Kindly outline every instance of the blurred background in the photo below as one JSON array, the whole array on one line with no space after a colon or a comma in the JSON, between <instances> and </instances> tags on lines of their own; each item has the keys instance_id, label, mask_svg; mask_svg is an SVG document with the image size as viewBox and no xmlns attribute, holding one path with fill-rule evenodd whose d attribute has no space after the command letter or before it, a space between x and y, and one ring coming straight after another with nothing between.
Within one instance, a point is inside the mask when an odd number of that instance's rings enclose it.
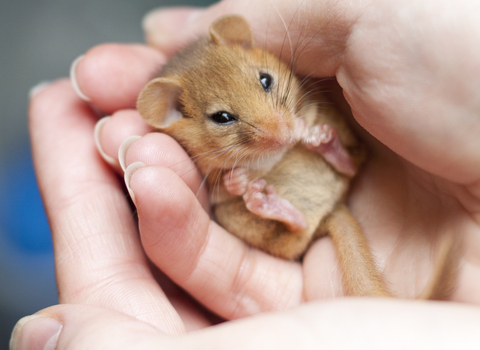
<instances>
[{"instance_id":1,"label":"blurred background","mask_svg":"<svg viewBox=\"0 0 480 350\"><path fill-rule=\"evenodd\" d=\"M144 14L156 7L176 5L192 5L203 6L215 1L199 0L87 0L79 1L45 0L0 0L0 196L0 349L7 349L11 330L18 319L46 307L57 303L57 298L50 233L38 191L31 161L27 124L28 92L36 84L68 75L71 62L90 47L103 42L142 42L143 38L140 23Z\"/></svg>"}]
</instances>

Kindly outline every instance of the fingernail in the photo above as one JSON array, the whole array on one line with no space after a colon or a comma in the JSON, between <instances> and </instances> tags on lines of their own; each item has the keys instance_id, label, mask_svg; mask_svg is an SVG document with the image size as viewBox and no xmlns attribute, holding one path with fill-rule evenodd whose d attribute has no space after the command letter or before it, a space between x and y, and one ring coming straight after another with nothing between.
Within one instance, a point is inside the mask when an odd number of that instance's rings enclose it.
<instances>
[{"instance_id":1,"label":"fingernail","mask_svg":"<svg viewBox=\"0 0 480 350\"><path fill-rule=\"evenodd\" d=\"M39 315L30 315L32 316L27 316L19 320L12 331L9 347L10 350L34 349L55 350L58 339L62 329L62 325L57 320Z\"/></svg>"},{"instance_id":2,"label":"fingernail","mask_svg":"<svg viewBox=\"0 0 480 350\"><path fill-rule=\"evenodd\" d=\"M203 12L201 9L191 7L179 9L178 8L172 9L157 9L150 12L145 15L142 21L142 27L144 31L147 43L156 46L162 46L172 42L172 34L175 33L181 32Z\"/></svg>"},{"instance_id":3,"label":"fingernail","mask_svg":"<svg viewBox=\"0 0 480 350\"><path fill-rule=\"evenodd\" d=\"M130 145L142 137L140 136L135 135L127 138L123 141L119 148L118 153L118 157L120 165L123 171L125 172L126 168L126 153Z\"/></svg>"},{"instance_id":4,"label":"fingernail","mask_svg":"<svg viewBox=\"0 0 480 350\"><path fill-rule=\"evenodd\" d=\"M29 99L32 99L34 97L52 83L49 81L43 81L39 83L31 88L28 93Z\"/></svg>"},{"instance_id":5,"label":"fingernail","mask_svg":"<svg viewBox=\"0 0 480 350\"><path fill-rule=\"evenodd\" d=\"M85 95L81 90L78 84L76 73L78 64L79 64L82 59L83 59L84 55L82 55L78 57L72 62L70 69L70 79L73 87L75 91L80 98L85 101L90 102L90 98Z\"/></svg>"},{"instance_id":6,"label":"fingernail","mask_svg":"<svg viewBox=\"0 0 480 350\"><path fill-rule=\"evenodd\" d=\"M101 132L103 125L112 117L108 116L99 120L96 124L94 130L94 138L96 146L98 151L102 157L108 164L112 166L116 166L117 165L117 161L112 157L106 154L101 146L100 137Z\"/></svg>"},{"instance_id":7,"label":"fingernail","mask_svg":"<svg viewBox=\"0 0 480 350\"><path fill-rule=\"evenodd\" d=\"M135 195L134 194L130 186L130 181L132 176L135 171L141 168L146 166L144 163L140 162L137 162L130 164L125 171L124 178L125 184L131 198L134 204L136 205Z\"/></svg>"}]
</instances>

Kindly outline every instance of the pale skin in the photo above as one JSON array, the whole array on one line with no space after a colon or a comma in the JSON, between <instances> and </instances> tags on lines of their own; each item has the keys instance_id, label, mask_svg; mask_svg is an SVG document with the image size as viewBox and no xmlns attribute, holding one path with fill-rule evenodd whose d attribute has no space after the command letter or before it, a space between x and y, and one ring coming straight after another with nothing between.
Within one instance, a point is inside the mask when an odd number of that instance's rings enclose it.
<instances>
[{"instance_id":1,"label":"pale skin","mask_svg":"<svg viewBox=\"0 0 480 350\"><path fill-rule=\"evenodd\" d=\"M161 134L149 134L129 145L124 158L127 166L139 161L147 164L129 175L129 188L134 192L141 242L120 182L97 152L92 135L97 117L66 80L54 83L33 97L30 112L33 150L40 185L52 227L61 303L81 305L61 305L38 312L45 317L31 320L15 333L14 349L33 349L44 344L55 331L53 318L63 326L55 349L127 349L133 344L143 349L236 348L354 348L477 348L480 313L480 131L478 94L480 77L480 4L476 1L403 0L353 1L243 2L229 0L202 11L174 9L152 15L147 33L153 48L128 45L102 45L88 52L76 68L76 79L84 95L113 118L104 121L99 136L100 147L118 170L117 148L129 135L145 135L149 130L132 107L141 88L155 73L162 61L195 33L204 32L217 16L233 12L243 15L252 25L257 43L279 54L285 34L280 15L290 27L290 37L300 33L313 38L299 60L298 69L316 76L336 76L357 120L367 132L362 133L371 154L354 187L348 205L358 219L393 293L402 297L414 297L422 291L434 259L429 259L437 235L454 230L464 243L457 288L448 303L423 303L397 300L331 299L342 295L341 284L332 244L328 238L319 240L308 250L303 263L282 261L250 248L209 220L206 193L200 188L201 180L188 161L177 163L186 156L173 140ZM163 279L158 285L144 256L144 251L155 265L201 303L228 320L247 318L209 329L210 320L188 298ZM184 333L186 328L202 330L175 339L167 335ZM323 64L311 64L314 58Z\"/></svg>"}]
</instances>

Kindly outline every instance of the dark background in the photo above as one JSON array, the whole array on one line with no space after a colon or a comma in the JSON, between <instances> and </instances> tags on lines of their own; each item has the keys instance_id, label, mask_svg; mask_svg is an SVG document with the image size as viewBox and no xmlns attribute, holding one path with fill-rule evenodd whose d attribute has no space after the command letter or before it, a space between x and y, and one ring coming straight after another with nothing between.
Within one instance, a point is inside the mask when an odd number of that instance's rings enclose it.
<instances>
[{"instance_id":1,"label":"dark background","mask_svg":"<svg viewBox=\"0 0 480 350\"><path fill-rule=\"evenodd\" d=\"M48 225L37 188L30 157L27 122L28 94L30 88L43 81L49 81L68 75L71 62L89 48L103 42L141 42L143 38L140 23L144 14L156 7L176 5L205 5L214 1L208 0L129 0L94 0L72 1L50 0L0 0L0 293L0 349L8 349L8 342L12 328L18 319L57 302L52 250Z\"/></svg>"}]
</instances>

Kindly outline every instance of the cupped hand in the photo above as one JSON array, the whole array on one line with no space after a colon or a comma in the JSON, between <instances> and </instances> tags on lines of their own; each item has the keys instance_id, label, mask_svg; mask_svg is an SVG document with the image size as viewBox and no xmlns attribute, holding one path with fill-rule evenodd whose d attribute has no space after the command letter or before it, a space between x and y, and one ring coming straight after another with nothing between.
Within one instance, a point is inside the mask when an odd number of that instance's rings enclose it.
<instances>
[{"instance_id":1,"label":"cupped hand","mask_svg":"<svg viewBox=\"0 0 480 350\"><path fill-rule=\"evenodd\" d=\"M119 168L117 150L128 135L144 135L149 131L134 108L136 97L144 84L154 76L169 55L198 34L205 32L211 22L220 15L233 12L244 15L252 25L257 43L288 59L291 54L287 47L300 47L296 71L320 77L336 76L355 118L366 131L363 135L370 148L370 157L351 193L349 205L363 227L378 263L395 295L411 297L419 294L430 275L437 238L452 231L466 243L460 266L458 286L451 300L479 303L479 208L480 142L479 107L476 99L478 70L478 22L474 2L467 2L455 9L448 7L448 2L428 1L391 1L349 2L329 1L295 4L287 1L246 3L225 1L207 10L177 9L154 13L147 18L147 37L160 51L137 45L103 45L90 50L75 68L77 85L94 105L112 115L97 127L97 140L103 153L113 167ZM311 246L302 263L279 260L247 246L210 220L204 187L197 171L183 150L169 136L150 134L123 147L122 162L127 168L127 184L133 194L139 221L140 242L127 200L117 179L96 152L92 135L96 117L88 104L78 99L67 81L50 86L34 98L31 108L32 143L40 185L52 226L61 302L91 304L110 308L136 317L171 333L184 331L182 322L151 274L144 252L155 265L200 302L225 318L232 319L265 311L283 310L307 301L343 295L333 247L329 239L321 239ZM196 324L208 324L196 308L188 306L186 314L201 320ZM147 166L140 167L131 165L139 161Z\"/></svg>"},{"instance_id":2,"label":"cupped hand","mask_svg":"<svg viewBox=\"0 0 480 350\"><path fill-rule=\"evenodd\" d=\"M55 256L55 264L60 303L97 305L117 310L149 323L170 334L182 333L187 329L201 328L211 323L193 301L151 266L145 255L138 236L136 221L122 183L100 156L95 146L93 130L98 118L91 107L79 99L68 80L62 80L51 84L33 98L30 107L30 122L34 161L39 183L51 227Z\"/></svg>"}]
</instances>

